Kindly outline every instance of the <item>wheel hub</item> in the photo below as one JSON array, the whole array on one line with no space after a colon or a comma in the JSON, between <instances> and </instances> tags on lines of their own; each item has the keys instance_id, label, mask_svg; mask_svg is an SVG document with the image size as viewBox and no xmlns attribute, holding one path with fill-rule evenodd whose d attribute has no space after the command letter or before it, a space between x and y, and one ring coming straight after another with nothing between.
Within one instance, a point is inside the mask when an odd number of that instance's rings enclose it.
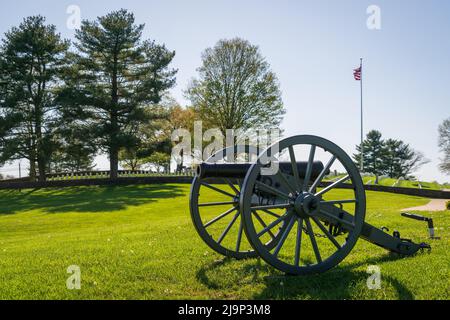
<instances>
[{"instance_id":1,"label":"wheel hub","mask_svg":"<svg viewBox=\"0 0 450 320\"><path fill-rule=\"evenodd\" d=\"M312 194L312 193L307 192L303 192L299 194L293 199L294 212L300 217L305 218L311 216L315 214L319 211L320 199Z\"/></svg>"}]
</instances>

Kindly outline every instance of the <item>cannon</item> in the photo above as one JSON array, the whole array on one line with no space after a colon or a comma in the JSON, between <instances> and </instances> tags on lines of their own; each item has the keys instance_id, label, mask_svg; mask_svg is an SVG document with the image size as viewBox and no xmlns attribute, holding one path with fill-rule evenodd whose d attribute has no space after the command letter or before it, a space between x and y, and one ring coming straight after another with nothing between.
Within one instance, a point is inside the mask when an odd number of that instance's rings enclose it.
<instances>
[{"instance_id":1,"label":"cannon","mask_svg":"<svg viewBox=\"0 0 450 320\"><path fill-rule=\"evenodd\" d=\"M239 259L259 257L275 268L288 274L301 275L324 272L340 263L351 251L359 238L401 255L411 255L424 248L431 248L427 243L415 243L409 239L402 239L398 231L391 235L386 232L387 228L378 228L365 222L366 196L359 170L349 156L337 145L323 138L310 135L300 135L283 139L261 152L254 146L234 146L219 151L197 167L190 194L190 214L196 230L204 242L213 250L225 256ZM256 161L238 162L238 158L248 160L253 157ZM277 168L269 172L268 167Z\"/></svg>"}]
</instances>

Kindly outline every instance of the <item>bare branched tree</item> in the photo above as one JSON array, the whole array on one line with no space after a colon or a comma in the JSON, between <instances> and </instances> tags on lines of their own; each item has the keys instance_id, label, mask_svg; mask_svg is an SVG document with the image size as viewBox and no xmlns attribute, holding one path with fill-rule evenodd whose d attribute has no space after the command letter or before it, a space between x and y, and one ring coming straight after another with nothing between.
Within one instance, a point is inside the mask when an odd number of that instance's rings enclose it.
<instances>
[{"instance_id":1,"label":"bare branched tree","mask_svg":"<svg viewBox=\"0 0 450 320\"><path fill-rule=\"evenodd\" d=\"M445 173L450 174L450 118L447 118L439 127L438 132L439 130L439 140L438 144L440 149L440 151L444 153L444 157L441 162L439 166L440 170Z\"/></svg>"}]
</instances>

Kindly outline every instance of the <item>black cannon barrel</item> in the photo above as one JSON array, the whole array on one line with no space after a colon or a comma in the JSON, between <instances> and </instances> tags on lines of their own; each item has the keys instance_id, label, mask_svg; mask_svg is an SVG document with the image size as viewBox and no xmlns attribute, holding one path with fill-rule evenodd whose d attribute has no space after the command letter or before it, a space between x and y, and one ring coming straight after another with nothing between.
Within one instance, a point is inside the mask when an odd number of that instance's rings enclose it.
<instances>
[{"instance_id":1,"label":"black cannon barrel","mask_svg":"<svg viewBox=\"0 0 450 320\"><path fill-rule=\"evenodd\" d=\"M219 177L226 178L244 178L246 175L252 164L248 163L226 163L212 164L204 162L197 166L196 173L198 177L203 178ZM323 163L319 161L315 161L312 166L311 179L314 179L320 174L324 167ZM280 162L279 167L281 171L288 174L293 175L292 166L290 162ZM304 178L305 176L307 166L307 162L297 162L297 166L300 178Z\"/></svg>"}]
</instances>

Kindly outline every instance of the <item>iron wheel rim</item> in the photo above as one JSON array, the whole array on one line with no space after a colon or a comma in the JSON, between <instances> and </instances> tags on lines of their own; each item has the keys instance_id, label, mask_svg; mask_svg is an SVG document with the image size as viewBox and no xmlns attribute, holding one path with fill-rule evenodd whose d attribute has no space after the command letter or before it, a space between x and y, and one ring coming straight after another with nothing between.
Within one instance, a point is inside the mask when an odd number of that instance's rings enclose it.
<instances>
[{"instance_id":1,"label":"iron wheel rim","mask_svg":"<svg viewBox=\"0 0 450 320\"><path fill-rule=\"evenodd\" d=\"M262 166L259 160L262 156L269 154L275 145L273 145L264 151L259 157L258 161L252 165L245 178L241 193L240 205L244 223L244 230L249 241L254 249L262 259L275 268L288 274L299 275L303 275L323 272L332 268L341 262L348 255L355 245L361 233L365 217L365 205L366 207L365 193L361 177L358 170L351 159L340 147L328 140L316 136L306 135L299 135L282 140L278 143L280 152L281 151L296 145L308 145L318 147L330 153L340 161L349 175L353 185L354 194L357 201L355 204L354 225L353 229L349 233L345 243L330 256L322 261L317 260L315 264L302 266L295 260L293 264L287 263L271 253L271 249L261 245L252 215L250 193L254 188ZM300 233L300 241L303 233L303 221L295 221L287 215L289 222L293 221L297 226L297 234ZM290 226L287 237L288 237L294 226ZM302 226L301 231L298 231L300 223ZM290 210L286 209L286 213ZM297 252L297 244L295 249Z\"/></svg>"}]
</instances>

